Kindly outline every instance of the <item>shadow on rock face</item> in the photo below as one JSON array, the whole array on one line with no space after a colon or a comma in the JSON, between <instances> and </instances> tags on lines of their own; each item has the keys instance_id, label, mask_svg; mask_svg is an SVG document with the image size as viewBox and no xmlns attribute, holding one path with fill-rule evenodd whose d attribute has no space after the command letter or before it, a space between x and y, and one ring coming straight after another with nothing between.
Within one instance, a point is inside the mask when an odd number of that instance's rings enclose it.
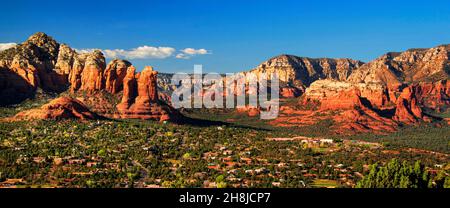
<instances>
[{"instance_id":1,"label":"shadow on rock face","mask_svg":"<svg viewBox=\"0 0 450 208\"><path fill-rule=\"evenodd\" d=\"M0 106L5 106L20 103L28 98L31 98L35 96L35 91L34 87L30 85L27 81L20 76L13 72L7 69L0 69Z\"/></svg>"}]
</instances>

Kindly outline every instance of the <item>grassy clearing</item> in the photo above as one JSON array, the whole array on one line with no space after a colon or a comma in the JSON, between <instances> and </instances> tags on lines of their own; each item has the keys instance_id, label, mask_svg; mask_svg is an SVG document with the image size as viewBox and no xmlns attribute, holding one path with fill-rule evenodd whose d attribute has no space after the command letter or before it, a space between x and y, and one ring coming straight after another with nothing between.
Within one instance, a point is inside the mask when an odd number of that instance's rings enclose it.
<instances>
[{"instance_id":1,"label":"grassy clearing","mask_svg":"<svg viewBox=\"0 0 450 208\"><path fill-rule=\"evenodd\" d=\"M320 179L315 179L312 184L311 186L314 188L336 188L340 185L339 184L336 180Z\"/></svg>"}]
</instances>

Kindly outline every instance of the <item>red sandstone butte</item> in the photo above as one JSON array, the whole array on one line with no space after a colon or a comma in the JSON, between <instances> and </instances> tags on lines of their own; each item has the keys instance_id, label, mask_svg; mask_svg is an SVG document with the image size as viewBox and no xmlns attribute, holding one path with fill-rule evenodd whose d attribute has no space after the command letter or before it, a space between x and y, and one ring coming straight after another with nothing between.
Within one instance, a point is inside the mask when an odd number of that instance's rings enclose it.
<instances>
[{"instance_id":1,"label":"red sandstone butte","mask_svg":"<svg viewBox=\"0 0 450 208\"><path fill-rule=\"evenodd\" d=\"M90 119L96 119L99 117L94 113L93 113L82 103L76 99L71 98L67 97L60 97L41 107L41 108L24 111L19 113L14 116L13 120L27 120L40 119L44 120L51 119L55 120L64 119L79 119L83 120Z\"/></svg>"}]
</instances>

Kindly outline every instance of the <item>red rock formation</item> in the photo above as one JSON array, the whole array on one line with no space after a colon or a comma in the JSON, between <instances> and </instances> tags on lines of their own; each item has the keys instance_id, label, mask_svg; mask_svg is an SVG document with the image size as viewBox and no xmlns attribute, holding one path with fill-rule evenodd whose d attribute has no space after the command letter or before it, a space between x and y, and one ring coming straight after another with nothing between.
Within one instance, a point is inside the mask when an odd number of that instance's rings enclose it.
<instances>
[{"instance_id":1,"label":"red rock formation","mask_svg":"<svg viewBox=\"0 0 450 208\"><path fill-rule=\"evenodd\" d=\"M299 97L302 93L303 92L299 89L295 87L283 87L281 88L280 89L280 93L281 97L286 98L292 98Z\"/></svg>"},{"instance_id":2,"label":"red rock formation","mask_svg":"<svg viewBox=\"0 0 450 208\"><path fill-rule=\"evenodd\" d=\"M105 67L106 67L105 60L105 59L102 52L100 51L94 51L93 53L89 54L86 58L86 60L84 68L81 74L81 85L80 90L91 93L95 91L96 91L104 89L105 83L103 75Z\"/></svg>"},{"instance_id":3,"label":"red rock formation","mask_svg":"<svg viewBox=\"0 0 450 208\"><path fill-rule=\"evenodd\" d=\"M450 104L450 80L442 80L437 82L431 83L433 82L424 82L414 85L413 86L415 92L415 96L419 103L424 106L439 111L441 107L447 108Z\"/></svg>"},{"instance_id":4,"label":"red rock formation","mask_svg":"<svg viewBox=\"0 0 450 208\"><path fill-rule=\"evenodd\" d=\"M353 70L364 64L362 62L349 59L335 59L323 58L317 59L287 55L281 55L268 60L261 64L255 69L249 72L257 75L258 76L263 73L270 74L277 72L281 82L289 82L299 87L306 86L319 79L327 79L346 80Z\"/></svg>"},{"instance_id":5,"label":"red rock formation","mask_svg":"<svg viewBox=\"0 0 450 208\"><path fill-rule=\"evenodd\" d=\"M127 111L129 107L133 104L137 95L137 82L135 76L135 72L136 70L134 66L130 66L127 70L126 75L123 80L123 94L121 102L118 106L117 104L117 110L118 108L119 112L123 112Z\"/></svg>"},{"instance_id":6,"label":"red rock formation","mask_svg":"<svg viewBox=\"0 0 450 208\"><path fill-rule=\"evenodd\" d=\"M90 54L80 54L77 59L74 60L73 67L70 73L69 74L68 79L70 84L70 88L71 92L74 92L81 88L82 83L81 81L81 77L84 67L85 61L87 57Z\"/></svg>"},{"instance_id":7,"label":"red rock formation","mask_svg":"<svg viewBox=\"0 0 450 208\"><path fill-rule=\"evenodd\" d=\"M46 91L57 92L61 92L67 87L67 83L58 72L54 70L56 61L58 56L59 44L52 38L42 33L36 33L29 38L25 42L7 50L0 52L0 70L5 70L0 78L0 82L4 82L11 89L5 90L7 91L0 90L1 96L0 104L16 103L22 101L22 97L27 98L33 96L38 88Z\"/></svg>"},{"instance_id":8,"label":"red rock formation","mask_svg":"<svg viewBox=\"0 0 450 208\"><path fill-rule=\"evenodd\" d=\"M395 120L403 123L410 124L415 123L425 118L421 108L418 106L418 102L415 96L415 88L413 87L409 87L405 88L400 96L397 100L397 104L395 114L393 118Z\"/></svg>"},{"instance_id":9,"label":"red rock formation","mask_svg":"<svg viewBox=\"0 0 450 208\"><path fill-rule=\"evenodd\" d=\"M112 60L108 65L105 71L104 75L106 84L105 83L106 91L107 91L113 94L115 94L121 91L122 92L124 79L127 73L127 69L131 66L131 63L127 61L121 60Z\"/></svg>"},{"instance_id":10,"label":"red rock formation","mask_svg":"<svg viewBox=\"0 0 450 208\"><path fill-rule=\"evenodd\" d=\"M371 105L379 107L387 104L391 102L388 89L384 85L371 83L373 84L358 83L358 84L346 82L337 81L329 80L320 80L311 84L310 88L307 88L301 103L303 106L312 101L316 101L321 102L321 101L330 97L337 97L341 93L345 94L350 90L354 90L358 91L360 96L365 99L369 101Z\"/></svg>"},{"instance_id":11,"label":"red rock formation","mask_svg":"<svg viewBox=\"0 0 450 208\"><path fill-rule=\"evenodd\" d=\"M244 113L248 115L250 117L255 117L259 115L260 115L260 108L250 106L247 106L243 107L238 107L236 110L237 113Z\"/></svg>"},{"instance_id":12,"label":"red rock formation","mask_svg":"<svg viewBox=\"0 0 450 208\"><path fill-rule=\"evenodd\" d=\"M177 119L175 110L169 106L159 101L157 90L157 72L151 67L147 67L140 73L135 75L133 80L134 68L129 68L126 76L124 79L124 95L121 103L117 107L120 118L128 118L149 120L148 119L163 121ZM138 96L133 100L135 93ZM136 78L138 82L135 82ZM135 84L135 83L137 84L137 89Z\"/></svg>"},{"instance_id":13,"label":"red rock formation","mask_svg":"<svg viewBox=\"0 0 450 208\"><path fill-rule=\"evenodd\" d=\"M12 120L22 120L45 119L83 119L81 120L88 119L95 119L99 117L96 114L91 112L86 106L79 101L75 99L67 97L60 97L41 107L42 108L34 109L18 113Z\"/></svg>"},{"instance_id":14,"label":"red rock formation","mask_svg":"<svg viewBox=\"0 0 450 208\"><path fill-rule=\"evenodd\" d=\"M355 89L350 89L347 91L342 91L332 96L323 98L321 101L320 110L324 111L325 110L343 110L354 109L363 105L361 101L361 94L359 90Z\"/></svg>"},{"instance_id":15,"label":"red rock formation","mask_svg":"<svg viewBox=\"0 0 450 208\"><path fill-rule=\"evenodd\" d=\"M144 68L144 70L139 74L138 85L138 96L136 99L136 103L143 103L154 102L158 100L157 89L157 76L158 72L153 70L153 68L149 66L148 66Z\"/></svg>"}]
</instances>

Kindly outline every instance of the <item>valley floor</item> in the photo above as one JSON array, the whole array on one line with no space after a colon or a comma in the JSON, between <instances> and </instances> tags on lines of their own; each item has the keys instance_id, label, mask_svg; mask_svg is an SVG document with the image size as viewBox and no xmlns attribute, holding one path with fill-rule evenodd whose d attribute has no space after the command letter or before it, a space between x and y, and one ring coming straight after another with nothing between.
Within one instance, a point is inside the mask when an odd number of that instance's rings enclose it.
<instances>
[{"instance_id":1,"label":"valley floor","mask_svg":"<svg viewBox=\"0 0 450 208\"><path fill-rule=\"evenodd\" d=\"M377 135L363 134L351 136L334 135L327 131L330 122L324 121L314 126L292 129L273 127L258 119L228 112L216 113L214 117L201 111L184 113L195 121L191 124L180 125L147 121L126 120L78 121L70 120L62 121L0 122L0 187L298 187L353 187L364 176L368 174L370 164L387 162L394 158L411 163L420 160L427 167L427 171L435 175L442 172L450 172L450 127L446 125L439 128L431 126L413 127L405 128L398 132L385 135ZM14 113L17 108L21 110L32 107L26 103L15 108L4 108L0 109L4 117Z\"/></svg>"}]
</instances>

